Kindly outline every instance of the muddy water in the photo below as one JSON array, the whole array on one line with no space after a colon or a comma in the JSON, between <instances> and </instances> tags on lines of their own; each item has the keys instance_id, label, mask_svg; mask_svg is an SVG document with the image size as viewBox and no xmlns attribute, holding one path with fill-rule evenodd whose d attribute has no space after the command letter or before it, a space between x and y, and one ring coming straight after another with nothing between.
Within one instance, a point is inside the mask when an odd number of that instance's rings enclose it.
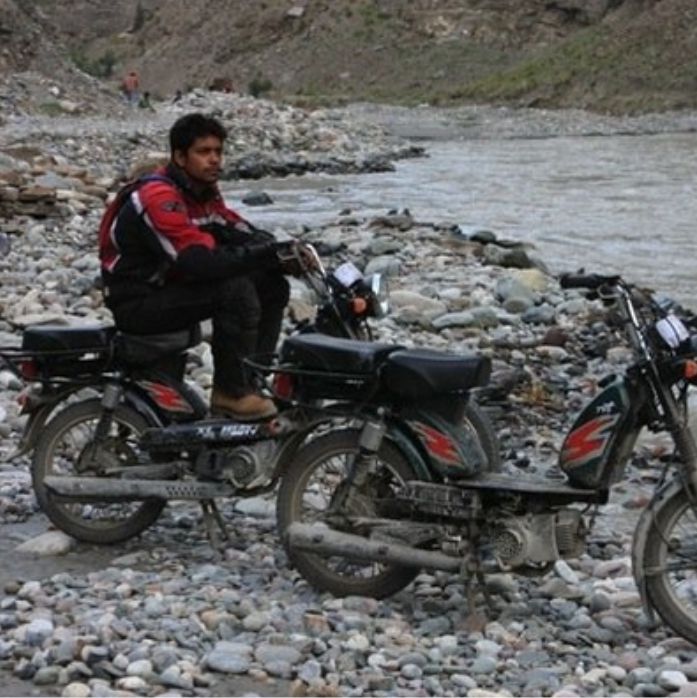
<instances>
[{"instance_id":1,"label":"muddy water","mask_svg":"<svg viewBox=\"0 0 697 698\"><path fill-rule=\"evenodd\" d=\"M275 204L256 208L237 206L252 220L263 226L315 224L334 219L346 207L361 213L384 213L386 209L407 207L418 220L451 221L470 229L490 229L500 236L532 243L553 272L576 270L622 273L632 280L658 289L697 309L697 237L694 232L697 221L697 133L670 133L655 135L614 135L569 137L424 141L430 157L399 162L395 173L348 176L306 177L238 184L225 190L227 198L234 206L250 188L269 192Z\"/></svg>"}]
</instances>

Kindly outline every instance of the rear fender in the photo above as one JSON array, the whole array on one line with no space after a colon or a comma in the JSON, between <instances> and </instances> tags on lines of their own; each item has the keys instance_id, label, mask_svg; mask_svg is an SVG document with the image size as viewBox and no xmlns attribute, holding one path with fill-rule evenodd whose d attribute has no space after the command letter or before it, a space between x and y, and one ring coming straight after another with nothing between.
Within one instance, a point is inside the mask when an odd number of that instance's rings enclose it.
<instances>
[{"instance_id":1,"label":"rear fender","mask_svg":"<svg viewBox=\"0 0 697 698\"><path fill-rule=\"evenodd\" d=\"M165 426L168 422L160 411L154 408L149 400L145 399L139 391L128 388L124 391L123 399L124 403L136 411L152 426Z\"/></svg>"},{"instance_id":2,"label":"rear fender","mask_svg":"<svg viewBox=\"0 0 697 698\"><path fill-rule=\"evenodd\" d=\"M297 414L298 422L302 425L296 430L282 438L276 457L276 462L274 468L273 479L275 480L283 475L290 465L297 451L303 444L307 438L315 430L322 425L334 419L336 415L327 415L323 417L319 417L305 421L302 411L299 418ZM293 420L293 410L281 414Z\"/></svg>"},{"instance_id":3,"label":"rear fender","mask_svg":"<svg viewBox=\"0 0 697 698\"><path fill-rule=\"evenodd\" d=\"M45 404L29 413L22 435L15 451L8 455L6 460L9 462L32 451L35 447L36 443L41 432L50 415L56 406L57 402L51 402Z\"/></svg>"},{"instance_id":4,"label":"rear fender","mask_svg":"<svg viewBox=\"0 0 697 698\"><path fill-rule=\"evenodd\" d=\"M396 422L389 425L386 437L390 439L405 457L416 473L417 477L420 481L429 482L433 481L434 477L428 463L414 442L412 435L407 426L401 423Z\"/></svg>"},{"instance_id":5,"label":"rear fender","mask_svg":"<svg viewBox=\"0 0 697 698\"><path fill-rule=\"evenodd\" d=\"M91 386L75 385L58 392L50 392L46 394L42 392L33 393L33 389L30 389L29 407L25 406L19 416L26 414L27 419L16 450L7 457L8 462L32 451L35 447L38 439L43 428L50 418L55 409L71 396Z\"/></svg>"},{"instance_id":6,"label":"rear fender","mask_svg":"<svg viewBox=\"0 0 697 698\"><path fill-rule=\"evenodd\" d=\"M16 450L7 456L7 462L11 461L32 451L45 425L49 420L55 409L71 395L86 387L78 385L78 387L56 394L29 412L26 424ZM145 399L136 391L131 389L126 389L123 398L125 404L131 407L145 418L148 423L153 426L161 426L166 423L162 415Z\"/></svg>"},{"instance_id":7,"label":"rear fender","mask_svg":"<svg viewBox=\"0 0 697 698\"><path fill-rule=\"evenodd\" d=\"M634 533L632 544L632 565L634 578L640 593L642 604L647 615L651 622L656 622L656 617L647 594L646 579L643 572L644 568L644 553L648 536L656 513L664 503L684 489L684 485L678 474L656 491L651 501L644 510L641 515Z\"/></svg>"},{"instance_id":8,"label":"rear fender","mask_svg":"<svg viewBox=\"0 0 697 698\"><path fill-rule=\"evenodd\" d=\"M428 482L434 480L426 462L417 449L405 428L396 423L390 425L385 437L394 443L412 467L418 479ZM332 419L336 415L314 420L289 436L285 438L278 453L274 473L274 479L281 477L290 465L297 451L307 438L316 428Z\"/></svg>"}]
</instances>

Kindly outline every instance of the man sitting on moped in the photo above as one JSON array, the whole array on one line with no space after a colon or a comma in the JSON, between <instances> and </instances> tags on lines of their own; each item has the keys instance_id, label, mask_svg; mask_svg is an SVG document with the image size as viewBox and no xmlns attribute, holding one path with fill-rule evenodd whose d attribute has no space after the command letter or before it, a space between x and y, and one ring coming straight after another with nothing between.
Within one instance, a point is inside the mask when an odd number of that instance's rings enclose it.
<instances>
[{"instance_id":1,"label":"man sitting on moped","mask_svg":"<svg viewBox=\"0 0 697 698\"><path fill-rule=\"evenodd\" d=\"M254 392L245 375L242 359L253 354L273 353L278 339L284 310L289 298L289 286L277 253L281 245L270 234L256 228L225 205L217 185L222 164L226 130L218 120L198 112L180 117L169 131L170 161L166 166L125 186L106 210L99 229L99 250L106 305L114 315L116 326L127 333L147 335L182 330L210 317L213 325L212 350L215 364L211 408L238 419L252 420L270 416L276 412L274 402Z\"/></svg>"}]
</instances>

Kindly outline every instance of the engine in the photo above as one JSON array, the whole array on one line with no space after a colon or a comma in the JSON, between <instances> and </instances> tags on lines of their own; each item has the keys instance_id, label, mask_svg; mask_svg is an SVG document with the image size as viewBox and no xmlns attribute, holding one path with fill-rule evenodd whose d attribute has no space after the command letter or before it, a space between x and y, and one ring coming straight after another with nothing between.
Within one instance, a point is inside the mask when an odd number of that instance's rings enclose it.
<instances>
[{"instance_id":1,"label":"engine","mask_svg":"<svg viewBox=\"0 0 697 698\"><path fill-rule=\"evenodd\" d=\"M511 569L528 564L537 564L551 562L561 558L570 558L579 556L583 549L586 530L579 510L565 509L556 512L507 518L496 524L492 539L495 556L502 569Z\"/></svg>"},{"instance_id":2,"label":"engine","mask_svg":"<svg viewBox=\"0 0 697 698\"><path fill-rule=\"evenodd\" d=\"M203 477L216 480L227 481L241 489L250 489L263 486L269 483L273 474L278 443L273 441L265 441L254 444L226 449L206 449L199 452L196 462L196 472Z\"/></svg>"}]
</instances>

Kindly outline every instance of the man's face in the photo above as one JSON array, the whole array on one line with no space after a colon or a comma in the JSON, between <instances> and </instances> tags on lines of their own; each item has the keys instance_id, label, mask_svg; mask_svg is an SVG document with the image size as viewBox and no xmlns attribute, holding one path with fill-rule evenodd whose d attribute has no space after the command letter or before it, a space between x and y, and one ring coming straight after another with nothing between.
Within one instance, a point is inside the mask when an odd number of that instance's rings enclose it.
<instances>
[{"instance_id":1,"label":"man's face","mask_svg":"<svg viewBox=\"0 0 697 698\"><path fill-rule=\"evenodd\" d=\"M223 143L218 137L211 135L195 139L188 151L175 150L173 159L178 166L183 169L192 180L206 184L215 184L218 180L223 158Z\"/></svg>"}]
</instances>

